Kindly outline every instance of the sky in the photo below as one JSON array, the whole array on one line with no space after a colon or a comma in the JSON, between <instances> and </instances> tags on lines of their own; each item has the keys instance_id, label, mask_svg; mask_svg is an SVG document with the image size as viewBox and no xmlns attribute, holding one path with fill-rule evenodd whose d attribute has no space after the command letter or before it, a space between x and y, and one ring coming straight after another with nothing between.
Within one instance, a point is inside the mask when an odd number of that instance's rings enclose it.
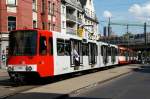
<instances>
[{"instance_id":1,"label":"sky","mask_svg":"<svg viewBox=\"0 0 150 99\"><path fill-rule=\"evenodd\" d=\"M147 22L147 24L150 24L150 0L94 0L94 3L96 14L100 23L99 25L100 31L101 32L103 32L103 27L107 25L108 25L108 19L110 16L111 22L119 23L140 24L144 24L144 22ZM119 26L111 25L113 33L114 31L116 35L121 35L125 33L127 31L126 26ZM143 27L141 27L129 26L129 32L130 32L134 33L132 34L143 33ZM147 29L148 32L150 32L149 26Z\"/></svg>"}]
</instances>

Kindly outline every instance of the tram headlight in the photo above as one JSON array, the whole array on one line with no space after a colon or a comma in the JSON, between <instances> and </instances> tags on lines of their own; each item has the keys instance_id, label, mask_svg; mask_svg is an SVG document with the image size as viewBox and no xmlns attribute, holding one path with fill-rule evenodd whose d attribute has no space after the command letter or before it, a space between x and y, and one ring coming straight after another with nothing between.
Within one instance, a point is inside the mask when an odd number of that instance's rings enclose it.
<instances>
[{"instance_id":1,"label":"tram headlight","mask_svg":"<svg viewBox=\"0 0 150 99\"><path fill-rule=\"evenodd\" d=\"M26 71L32 71L32 67L31 66L27 66L26 69Z\"/></svg>"}]
</instances>

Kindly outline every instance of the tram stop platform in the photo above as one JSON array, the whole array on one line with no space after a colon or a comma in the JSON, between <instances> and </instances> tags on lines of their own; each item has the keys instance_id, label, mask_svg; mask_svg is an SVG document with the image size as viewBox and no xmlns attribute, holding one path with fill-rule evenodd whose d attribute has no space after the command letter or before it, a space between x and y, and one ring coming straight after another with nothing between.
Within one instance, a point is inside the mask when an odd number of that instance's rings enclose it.
<instances>
[{"instance_id":1,"label":"tram stop platform","mask_svg":"<svg viewBox=\"0 0 150 99\"><path fill-rule=\"evenodd\" d=\"M121 76L129 73L135 68L137 68L142 65L138 64L130 64L132 65L128 65L117 67L110 69L105 70L93 73L80 76L72 78L66 80L60 81L50 84L46 85L36 88L32 89L27 91L21 92L18 94L14 96L8 97L8 99L63 99L67 97L69 97L70 94L74 94L80 92L80 91L84 91L85 89L93 87L97 85Z\"/></svg>"},{"instance_id":2,"label":"tram stop platform","mask_svg":"<svg viewBox=\"0 0 150 99\"><path fill-rule=\"evenodd\" d=\"M9 76L6 69L0 69L0 77L8 77Z\"/></svg>"}]
</instances>

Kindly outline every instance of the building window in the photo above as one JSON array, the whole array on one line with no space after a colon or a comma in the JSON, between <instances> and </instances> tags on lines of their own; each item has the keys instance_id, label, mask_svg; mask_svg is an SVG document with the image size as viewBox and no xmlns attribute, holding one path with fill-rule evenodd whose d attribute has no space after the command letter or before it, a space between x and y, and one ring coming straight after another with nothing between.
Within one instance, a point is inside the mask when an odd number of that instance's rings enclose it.
<instances>
[{"instance_id":1,"label":"building window","mask_svg":"<svg viewBox=\"0 0 150 99\"><path fill-rule=\"evenodd\" d=\"M51 23L48 23L49 30L51 30Z\"/></svg>"},{"instance_id":2,"label":"building window","mask_svg":"<svg viewBox=\"0 0 150 99\"><path fill-rule=\"evenodd\" d=\"M44 0L42 0L42 13L46 12L45 11L45 5Z\"/></svg>"},{"instance_id":3,"label":"building window","mask_svg":"<svg viewBox=\"0 0 150 99\"><path fill-rule=\"evenodd\" d=\"M16 5L16 0L7 0L7 4L10 5Z\"/></svg>"},{"instance_id":4,"label":"building window","mask_svg":"<svg viewBox=\"0 0 150 99\"><path fill-rule=\"evenodd\" d=\"M45 25L43 21L42 26L43 30L45 30Z\"/></svg>"},{"instance_id":5,"label":"building window","mask_svg":"<svg viewBox=\"0 0 150 99\"><path fill-rule=\"evenodd\" d=\"M33 28L37 28L37 23L34 19L33 22Z\"/></svg>"},{"instance_id":6,"label":"building window","mask_svg":"<svg viewBox=\"0 0 150 99\"><path fill-rule=\"evenodd\" d=\"M53 2L52 9L52 13L54 16L55 10L55 4Z\"/></svg>"},{"instance_id":7,"label":"building window","mask_svg":"<svg viewBox=\"0 0 150 99\"><path fill-rule=\"evenodd\" d=\"M36 0L33 0L33 2L32 6L34 11L36 11Z\"/></svg>"},{"instance_id":8,"label":"building window","mask_svg":"<svg viewBox=\"0 0 150 99\"><path fill-rule=\"evenodd\" d=\"M48 13L51 14L51 3L52 2L48 1Z\"/></svg>"},{"instance_id":9,"label":"building window","mask_svg":"<svg viewBox=\"0 0 150 99\"><path fill-rule=\"evenodd\" d=\"M53 24L52 27L52 31L56 30L55 29L55 24Z\"/></svg>"},{"instance_id":10,"label":"building window","mask_svg":"<svg viewBox=\"0 0 150 99\"><path fill-rule=\"evenodd\" d=\"M65 29L65 21L62 21L62 28Z\"/></svg>"},{"instance_id":11,"label":"building window","mask_svg":"<svg viewBox=\"0 0 150 99\"><path fill-rule=\"evenodd\" d=\"M65 6L62 6L62 14L65 14Z\"/></svg>"},{"instance_id":12,"label":"building window","mask_svg":"<svg viewBox=\"0 0 150 99\"><path fill-rule=\"evenodd\" d=\"M16 17L14 17L10 16L9 18L8 16L8 31L11 31L16 29Z\"/></svg>"}]
</instances>

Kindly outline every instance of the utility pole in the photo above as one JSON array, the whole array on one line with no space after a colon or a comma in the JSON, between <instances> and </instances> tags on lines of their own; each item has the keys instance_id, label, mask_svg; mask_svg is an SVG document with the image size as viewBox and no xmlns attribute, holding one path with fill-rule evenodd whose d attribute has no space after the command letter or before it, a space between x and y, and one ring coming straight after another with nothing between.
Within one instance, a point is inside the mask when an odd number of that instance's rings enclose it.
<instances>
[{"instance_id":1,"label":"utility pole","mask_svg":"<svg viewBox=\"0 0 150 99\"><path fill-rule=\"evenodd\" d=\"M145 43L145 50L144 53L145 51L144 55L146 59L147 55L146 57L147 44L147 32L146 34L147 30L147 23L145 21L144 26L144 31Z\"/></svg>"},{"instance_id":2,"label":"utility pole","mask_svg":"<svg viewBox=\"0 0 150 99\"><path fill-rule=\"evenodd\" d=\"M108 28L108 37L110 37L110 18L109 16Z\"/></svg>"},{"instance_id":3,"label":"utility pole","mask_svg":"<svg viewBox=\"0 0 150 99\"><path fill-rule=\"evenodd\" d=\"M144 31L145 43L145 47L147 47L147 32L146 34L147 30L147 23L145 21L144 26Z\"/></svg>"},{"instance_id":4,"label":"utility pole","mask_svg":"<svg viewBox=\"0 0 150 99\"><path fill-rule=\"evenodd\" d=\"M1 15L3 11L1 10L3 9L2 6L2 1L0 1L0 22L1 20L2 19L2 15ZM2 30L2 22L1 22L0 23L0 34Z\"/></svg>"},{"instance_id":5,"label":"utility pole","mask_svg":"<svg viewBox=\"0 0 150 99\"><path fill-rule=\"evenodd\" d=\"M129 48L129 25L127 23L127 48Z\"/></svg>"},{"instance_id":6,"label":"utility pole","mask_svg":"<svg viewBox=\"0 0 150 99\"><path fill-rule=\"evenodd\" d=\"M129 25L127 23L127 35L129 32Z\"/></svg>"}]
</instances>

